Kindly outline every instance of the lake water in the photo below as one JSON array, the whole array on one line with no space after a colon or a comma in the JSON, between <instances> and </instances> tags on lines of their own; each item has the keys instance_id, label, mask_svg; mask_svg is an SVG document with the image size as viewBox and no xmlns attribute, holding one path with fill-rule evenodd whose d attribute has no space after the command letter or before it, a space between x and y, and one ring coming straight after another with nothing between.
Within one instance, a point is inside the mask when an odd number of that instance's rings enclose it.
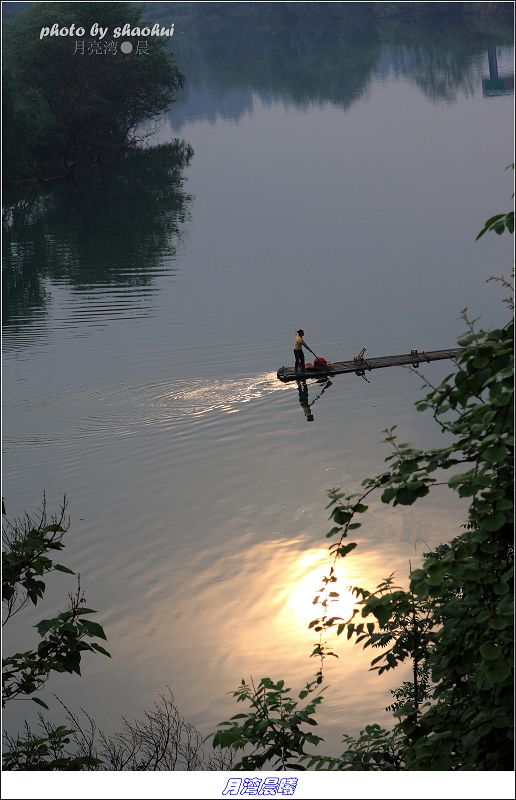
<instances>
[{"instance_id":1,"label":"lake water","mask_svg":"<svg viewBox=\"0 0 516 800\"><path fill-rule=\"evenodd\" d=\"M49 685L70 707L85 707L107 731L118 728L121 718L139 716L170 685L182 714L205 734L238 710L229 694L243 678L280 677L298 691L319 666L309 655L315 638L306 626L315 614L311 601L327 563L327 488L359 489L361 479L379 472L389 451L382 441L384 428L397 424L401 439L430 447L443 441L430 416L415 412L422 380L404 368L373 372L368 383L354 375L337 377L327 391L309 386L314 421L307 424L296 387L276 381L277 367L291 363L294 331L301 326L314 352L334 361L354 356L363 346L371 356L453 347L464 328L459 314L464 307L486 327L506 321L501 289L485 279L511 270L510 237L474 238L487 217L508 209L512 192L513 96L484 96L481 82L489 76L487 47L451 37L441 45L374 42L317 74L312 64L326 64L324 39L307 51L306 75L295 61L304 45L294 39L283 61L262 61L255 41L239 37L242 53L216 52L216 42L185 27L176 48L189 85L150 143L184 139L195 151L178 179L157 161L148 171L128 170L119 182L100 177L79 187L57 187L20 212L6 241L3 347L4 494L9 517L37 508L45 491L49 511L67 494L71 524L62 561L79 572L88 602L105 628L112 659L85 657L82 678L66 676ZM442 490L411 507L391 509L372 499L354 554L342 563L342 583L372 587L395 570L401 582L426 549L456 534L465 514L462 504ZM404 679L401 672L379 677L368 670L368 653L339 640L336 659L326 667L326 698L318 717L327 752L337 752L341 733L356 733L366 722L390 722L388 689ZM56 575L36 613L25 611L4 635L6 653L36 643L29 626L63 607L75 581ZM22 699L7 709L3 723L12 728L34 713ZM499 74L512 72L512 48L496 47ZM434 383L451 371L449 362L426 365L423 373Z\"/></svg>"}]
</instances>

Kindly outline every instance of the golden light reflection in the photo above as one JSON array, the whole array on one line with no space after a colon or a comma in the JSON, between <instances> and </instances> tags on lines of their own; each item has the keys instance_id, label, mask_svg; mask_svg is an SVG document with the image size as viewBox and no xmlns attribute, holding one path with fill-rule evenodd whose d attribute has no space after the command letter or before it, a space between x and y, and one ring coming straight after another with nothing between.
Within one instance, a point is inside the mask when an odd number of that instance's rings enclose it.
<instances>
[{"instance_id":1,"label":"golden light reflection","mask_svg":"<svg viewBox=\"0 0 516 800\"><path fill-rule=\"evenodd\" d=\"M338 565L334 568L334 574L336 581L331 583L323 594L325 585L322 579L329 574L331 563L326 550L317 550L302 555L293 571L293 576L287 601L287 606L290 613L296 619L290 620L301 628L306 627L307 632L312 636L314 632L308 628L310 621L321 616L324 610L319 604L313 602L315 597L320 596L320 601L324 599L329 591L336 592L340 595L336 598L328 598L327 617L341 617L343 621L349 620L352 615L356 602L356 598L348 588L351 582L350 577L344 568Z\"/></svg>"},{"instance_id":2,"label":"golden light reflection","mask_svg":"<svg viewBox=\"0 0 516 800\"><path fill-rule=\"evenodd\" d=\"M109 620L110 640L116 643L117 662L145 677L140 690L142 697L151 685L159 690L169 682L187 710L203 719L206 733L235 711L227 698L242 677L286 679L293 692L301 689L319 666L319 660L309 658L319 634L308 627L310 620L320 616L320 607L311 603L333 561L325 547L307 549L307 538L279 538L255 543L251 533L241 534L239 550L235 550L233 542L203 548L182 571L171 558L156 565L152 583L147 579L146 592L134 597L135 608L128 614L126 605L117 618ZM354 732L358 721L371 719L388 724L392 718L385 710L389 690L406 677L400 672L394 680L389 672L380 677L369 670L371 653L343 635L337 638L335 626L324 638L339 659L326 659L325 681L331 689L332 702L318 713L320 735L339 748L343 726L349 724ZM377 548L359 554L338 563L335 568L337 579L331 589L340 593L339 601L330 605L329 615L347 618L352 611L353 597L347 587L351 585L372 589L385 573L385 555ZM404 568L406 551L392 548L388 569ZM245 527L247 518L235 515L231 520L235 535ZM139 631L142 647L134 648L134 629ZM178 655L189 663L185 670Z\"/></svg>"},{"instance_id":3,"label":"golden light reflection","mask_svg":"<svg viewBox=\"0 0 516 800\"><path fill-rule=\"evenodd\" d=\"M241 405L261 398L272 393L288 390L292 388L278 381L275 372L269 372L238 380L224 381L213 380L201 381L192 381L188 384L183 381L156 395L154 404L185 416L201 416L214 411L220 411L224 413L238 413ZM145 403L149 405L149 397L144 397Z\"/></svg>"}]
</instances>

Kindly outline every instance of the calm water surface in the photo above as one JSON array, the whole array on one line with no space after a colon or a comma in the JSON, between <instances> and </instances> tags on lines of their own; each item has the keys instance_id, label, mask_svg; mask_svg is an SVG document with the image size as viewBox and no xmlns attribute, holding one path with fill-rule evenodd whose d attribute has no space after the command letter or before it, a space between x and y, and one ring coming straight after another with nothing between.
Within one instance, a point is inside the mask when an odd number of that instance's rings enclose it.
<instances>
[{"instance_id":1,"label":"calm water surface","mask_svg":"<svg viewBox=\"0 0 516 800\"><path fill-rule=\"evenodd\" d=\"M405 369L372 373L370 385L355 376L340 376L320 398L320 387L309 386L314 422L307 425L296 388L276 381L276 368L291 361L293 333L301 325L313 350L332 360L351 357L365 345L370 356L454 346L463 326L459 312L465 307L486 326L505 322L500 289L484 282L491 274L508 274L511 242L494 236L473 241L484 220L510 203L511 177L504 169L512 158L512 96L484 97L481 82L488 74L487 50L459 58L451 46L439 62L416 50L375 45L354 74L330 76L309 87L275 65L274 80L253 61L218 72L212 54L185 40L179 62L190 80L183 99L174 106L152 143L183 139L195 152L179 178L156 161L148 173L128 174L121 183L60 187L20 213L6 244L4 338L4 494L11 517L39 505L44 490L50 510L67 494L72 525L63 561L80 572L89 605L99 610L114 660L86 658L81 679L66 677L51 685L70 706L86 708L108 731L117 728L122 716L139 716L169 684L184 715L205 733L237 710L228 694L245 676L283 678L298 691L319 665L309 658L314 637L306 626L315 613L311 601L326 564L327 488L358 489L361 479L380 470L388 450L381 442L383 428L397 424L401 438L427 447L443 441L429 417L414 411L422 381ZM409 509L389 509L374 500L357 538L359 549L341 565L343 583L372 587L394 570L402 580L424 550L455 534L465 515L462 505L443 491ZM328 752L337 750L339 737L371 721L387 721L388 688L400 684L403 674L378 677L368 671L368 654L338 640L339 660L327 665L328 694L319 717ZM61 608L74 582L57 575L36 615L27 611L4 637L6 651L30 645L29 625ZM4 716L8 728L33 713L22 700ZM448 373L451 365L437 362L423 370L433 383ZM498 47L499 72L512 72L512 51Z\"/></svg>"}]
</instances>

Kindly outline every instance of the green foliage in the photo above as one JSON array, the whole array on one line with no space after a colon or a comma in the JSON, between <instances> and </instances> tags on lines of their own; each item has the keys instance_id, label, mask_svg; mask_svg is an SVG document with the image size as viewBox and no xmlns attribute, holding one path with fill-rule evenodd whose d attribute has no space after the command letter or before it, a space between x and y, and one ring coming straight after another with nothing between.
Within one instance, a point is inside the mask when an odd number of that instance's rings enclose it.
<instances>
[{"instance_id":1,"label":"green foliage","mask_svg":"<svg viewBox=\"0 0 516 800\"><path fill-rule=\"evenodd\" d=\"M7 21L5 34L4 115L5 128L4 157L8 180L54 177L68 174L75 163L112 155L138 140L137 130L141 123L157 117L173 102L184 80L164 42L159 39L152 40L147 54L81 55L74 52L76 38L64 36L40 39L40 30L59 20L60 26L81 25L88 33L94 21L112 31L123 20L133 26L141 25L141 9L133 3L49 3L39 3Z\"/></svg>"},{"instance_id":2,"label":"green foliage","mask_svg":"<svg viewBox=\"0 0 516 800\"><path fill-rule=\"evenodd\" d=\"M101 625L84 617L97 612L84 606L85 600L79 581L76 593L69 596L69 608L52 619L43 619L34 626L40 638L37 648L17 653L2 660L2 706L18 696L31 696L43 688L52 673L82 674L80 668L82 656L86 651L111 656L99 643L88 641L96 638L107 639ZM69 526L66 514L66 499L62 505L60 514L48 521L45 500L36 519L27 514L24 518L5 522L3 532L3 555L2 594L6 609L4 624L30 601L36 606L44 594L46 586L42 578L54 571L75 574L69 568L52 560L47 554L64 549L62 539ZM87 754L79 757L68 757L63 754L71 731L62 726L51 730L46 737L27 736L23 739L11 740L12 748L4 751L4 769L66 770L89 768L94 763ZM48 709L47 704L40 697L30 697L36 704Z\"/></svg>"},{"instance_id":3,"label":"green foliage","mask_svg":"<svg viewBox=\"0 0 516 800\"><path fill-rule=\"evenodd\" d=\"M257 687L252 682L249 686L242 678L242 684L233 694L238 702L248 702L252 711L235 715L230 720L220 723L220 730L212 734L214 747L231 748L236 751L250 746L250 752L242 757L232 768L238 770L274 769L281 770L304 770L299 759L305 755L306 744L317 746L322 739L310 731L310 727L318 725L313 716L322 698L322 688L304 705L300 705L299 701L314 693L321 682L322 676L318 675L316 679L308 684L298 695L299 700L292 698L288 693L292 690L285 687L284 681L280 680L276 684L269 678L265 677L261 679Z\"/></svg>"},{"instance_id":4,"label":"green foliage","mask_svg":"<svg viewBox=\"0 0 516 800\"><path fill-rule=\"evenodd\" d=\"M10 551L4 553L3 558L2 583L3 599L7 602L8 608L7 618L13 614L18 596L19 588L23 590L25 596L19 607L28 599L35 604L41 599L45 590L45 583L39 578L51 570L58 570L74 573L63 565L57 564L43 554L50 551L58 551L64 547L61 538L65 530L58 522L45 526L39 524L35 527L31 528L23 538L13 541Z\"/></svg>"},{"instance_id":5,"label":"green foliage","mask_svg":"<svg viewBox=\"0 0 516 800\"><path fill-rule=\"evenodd\" d=\"M478 234L476 238L477 242L486 232L491 231L500 235L506 231L512 234L514 233L514 211L512 210L504 214L498 214L491 217L485 222L484 226ZM505 169L512 169L514 172L514 162Z\"/></svg>"},{"instance_id":6,"label":"green foliage","mask_svg":"<svg viewBox=\"0 0 516 800\"><path fill-rule=\"evenodd\" d=\"M74 730L62 725L46 730L47 735L42 737L34 737L28 729L24 738L18 738L12 747L3 754L3 770L42 771L72 771L88 769L93 769L101 764L100 760L88 755L69 756L67 752L67 747L70 743Z\"/></svg>"},{"instance_id":7,"label":"green foliage","mask_svg":"<svg viewBox=\"0 0 516 800\"><path fill-rule=\"evenodd\" d=\"M417 681L417 668L423 663L431 677L433 688L425 687L430 699L419 712L413 701L395 709L400 719L396 729L404 733L403 760L408 769L508 769L512 761L512 718L508 710L512 705L512 612L513 546L512 542L513 384L512 350L513 323L495 331L476 331L464 314L469 330L458 342L464 349L458 358L457 369L417 405L420 410L431 409L442 430L452 439L451 445L422 451L398 441L393 429L387 430L386 441L393 447L388 471L364 482L367 493L380 490L383 503L409 505L432 490L439 477L451 472L446 485L461 497L471 498L465 531L434 553L427 553L421 567L411 572L409 593L383 586L374 594L359 591L363 616L374 615L381 630L369 633L352 621L346 625L348 636L386 649L371 665L381 662L386 670L409 658ZM332 518L338 522L339 543L332 548L337 557L343 557L342 543L356 515L356 499L331 493ZM318 622L324 631L335 624L327 615Z\"/></svg>"},{"instance_id":8,"label":"green foliage","mask_svg":"<svg viewBox=\"0 0 516 800\"><path fill-rule=\"evenodd\" d=\"M467 332L458 341L462 348L453 371L435 388L424 378L427 395L415 405L421 411L430 410L448 443L438 448L420 449L398 440L395 427L385 430L385 441L391 448L387 470L362 482L362 493L348 495L336 488L329 491L331 554L334 561L314 602L321 607L321 615L309 624L320 636L311 654L321 659L320 681L325 659L330 654L324 636L331 629L381 653L373 658L370 668L380 673L410 662L413 677L391 693L395 701L388 707L398 720L391 731L369 724L356 740L344 736L345 750L339 758L315 755L308 758L308 769L512 770L513 758L513 537L513 319L503 329L478 330L463 311ZM463 531L424 556L420 567L411 571L408 591L395 585L392 574L372 591L351 586L357 602L349 620L331 614L332 604L337 600L335 562L349 555L358 543L345 541L349 533L362 527L358 516L367 512L366 498L376 492L385 504L409 506L444 485L470 504ZM252 711L243 718L253 737L237 736L238 723L233 723L232 735L220 740L221 746L240 747L251 741L255 746L253 766L260 766L265 745L258 738L258 704L246 686L237 699L250 701ZM502 224L500 216L487 221L481 234ZM269 729L268 752L276 745L275 730ZM503 228L512 231L511 215L503 215ZM292 745L282 729L282 745L286 750ZM299 761L307 763L304 752Z\"/></svg>"},{"instance_id":9,"label":"green foliage","mask_svg":"<svg viewBox=\"0 0 516 800\"><path fill-rule=\"evenodd\" d=\"M380 674L394 668L406 660L412 660L415 670L428 657L429 649L432 640L431 631L432 623L431 618L432 608L427 599L421 600L411 591L404 591L400 586L395 586L392 575L379 584L375 592L370 593L355 586L353 591L360 600L362 618L376 617L377 622L358 623L350 622L346 625L348 640L354 636L357 644L363 642L363 647L381 648L382 652L372 660L371 667ZM415 690L414 701L417 707L423 697L418 697L417 676L415 672Z\"/></svg>"},{"instance_id":10,"label":"green foliage","mask_svg":"<svg viewBox=\"0 0 516 800\"><path fill-rule=\"evenodd\" d=\"M83 614L96 613L91 609L81 607L82 597L76 596L73 600L68 611L59 614L56 618L42 620L35 626L41 639L36 650L31 650L15 654L3 659L3 705L18 695L30 695L42 688L52 672L64 672L81 674L80 666L82 654L87 651L110 655L103 647L95 642L86 642L87 638L106 638L102 625L82 618ZM43 704L38 698L33 698L36 702Z\"/></svg>"},{"instance_id":11,"label":"green foliage","mask_svg":"<svg viewBox=\"0 0 516 800\"><path fill-rule=\"evenodd\" d=\"M41 508L36 518L26 514L24 518L11 521L4 518L2 529L3 550L2 561L2 599L6 607L6 612L3 619L3 625L15 614L25 606L29 600L35 605L42 597L45 590L45 584L41 577L54 570L74 574L73 570L48 558L48 553L62 550L64 546L62 539L69 526L69 522L66 516L66 497L63 501L59 515L53 516L50 521L47 517L45 496ZM2 499L2 516L6 514L4 501Z\"/></svg>"},{"instance_id":12,"label":"green foliage","mask_svg":"<svg viewBox=\"0 0 516 800\"><path fill-rule=\"evenodd\" d=\"M307 769L324 770L383 771L404 769L401 754L402 737L396 729L389 731L376 724L365 726L356 739L345 734L342 740L346 748L340 756L335 757L318 755L304 758L307 763Z\"/></svg>"},{"instance_id":13,"label":"green foliage","mask_svg":"<svg viewBox=\"0 0 516 800\"><path fill-rule=\"evenodd\" d=\"M506 230L512 234L514 231L514 212L512 211L505 214L497 214L487 220L484 226L475 239L480 239L486 232L493 231L499 235L500 235Z\"/></svg>"}]
</instances>

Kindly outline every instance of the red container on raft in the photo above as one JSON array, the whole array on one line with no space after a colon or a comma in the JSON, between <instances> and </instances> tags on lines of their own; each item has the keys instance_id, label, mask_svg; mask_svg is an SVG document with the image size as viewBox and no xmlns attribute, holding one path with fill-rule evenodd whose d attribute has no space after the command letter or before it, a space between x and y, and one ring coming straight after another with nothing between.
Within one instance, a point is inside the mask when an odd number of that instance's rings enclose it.
<instances>
[{"instance_id":1,"label":"red container on raft","mask_svg":"<svg viewBox=\"0 0 516 800\"><path fill-rule=\"evenodd\" d=\"M323 368L329 365L329 362L325 359L321 357L316 357L313 363L305 363L305 369L313 369L315 370Z\"/></svg>"}]
</instances>

